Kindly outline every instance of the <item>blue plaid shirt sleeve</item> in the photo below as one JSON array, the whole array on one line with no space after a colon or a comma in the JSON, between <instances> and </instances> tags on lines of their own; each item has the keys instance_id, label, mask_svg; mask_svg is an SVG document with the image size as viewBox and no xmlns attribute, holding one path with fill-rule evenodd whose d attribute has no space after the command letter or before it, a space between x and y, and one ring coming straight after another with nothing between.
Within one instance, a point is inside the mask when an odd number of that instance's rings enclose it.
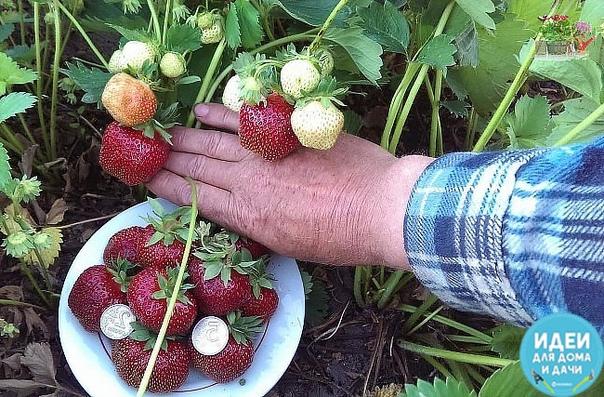
<instances>
[{"instance_id":1,"label":"blue plaid shirt sleeve","mask_svg":"<svg viewBox=\"0 0 604 397\"><path fill-rule=\"evenodd\" d=\"M604 137L591 143L557 148L479 153L451 153L436 159L421 175L414 188L408 205L403 229L406 250L413 270L419 280L444 302L458 309L487 315L522 326L528 326L535 320L552 312L566 311L582 316L604 332L604 204Z\"/></svg>"}]
</instances>

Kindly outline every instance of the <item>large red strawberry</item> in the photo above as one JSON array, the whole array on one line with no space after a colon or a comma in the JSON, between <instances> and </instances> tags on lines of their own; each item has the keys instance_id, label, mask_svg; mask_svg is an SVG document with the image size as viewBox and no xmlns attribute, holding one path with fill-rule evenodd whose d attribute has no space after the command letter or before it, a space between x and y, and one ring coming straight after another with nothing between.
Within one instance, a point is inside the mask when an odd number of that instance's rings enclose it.
<instances>
[{"instance_id":1,"label":"large red strawberry","mask_svg":"<svg viewBox=\"0 0 604 397\"><path fill-rule=\"evenodd\" d=\"M183 283L179 290L175 290L175 284L178 272L178 267L172 268L165 268L149 267L142 270L131 279L127 290L127 300L132 312L143 326L155 332L159 332L165 315L167 311L168 302L174 293L178 296L167 330L167 335L182 335L187 333L191 327L197 315L197 304L192 294L188 290L194 285Z\"/></svg>"},{"instance_id":2,"label":"large red strawberry","mask_svg":"<svg viewBox=\"0 0 604 397\"><path fill-rule=\"evenodd\" d=\"M102 140L99 158L99 162L103 170L128 185L133 186L149 180L165 163L170 152L170 144L158 133L154 133L153 137L146 136L142 131L121 125L117 122L112 122L106 127Z\"/></svg>"},{"instance_id":3,"label":"large red strawberry","mask_svg":"<svg viewBox=\"0 0 604 397\"><path fill-rule=\"evenodd\" d=\"M133 126L146 123L152 119L157 109L157 99L148 84L124 72L120 72L112 76L105 86L101 97L101 101L107 110L116 121L125 126Z\"/></svg>"},{"instance_id":4,"label":"large red strawberry","mask_svg":"<svg viewBox=\"0 0 604 397\"><path fill-rule=\"evenodd\" d=\"M141 247L141 239L143 227L137 226L131 226L118 231L111 236L103 252L103 261L107 264L112 263L118 259L124 259L134 264L139 264L139 259L138 258Z\"/></svg>"},{"instance_id":5,"label":"large red strawberry","mask_svg":"<svg viewBox=\"0 0 604 397\"><path fill-rule=\"evenodd\" d=\"M160 349L147 389L151 392L166 393L178 389L185 381L189 373L190 355L186 345L172 340L165 340L165 348ZM137 388L141 382L151 355L153 344L146 341L142 337L139 341L134 339L136 331L130 337L112 342L111 359L115 366L118 374L129 386Z\"/></svg>"},{"instance_id":6,"label":"large red strawberry","mask_svg":"<svg viewBox=\"0 0 604 397\"><path fill-rule=\"evenodd\" d=\"M74 315L85 329L90 332L98 332L100 328L99 320L104 310L111 305L120 303L126 304L125 284L126 280L119 280L116 275L122 272L112 272L111 269L104 265L95 265L84 270L77 278L70 292L68 299L68 305Z\"/></svg>"},{"instance_id":7,"label":"large red strawberry","mask_svg":"<svg viewBox=\"0 0 604 397\"><path fill-rule=\"evenodd\" d=\"M241 145L245 148L261 156L267 160L272 161L280 159L288 155L296 149L301 144L292 129L290 118L293 111L293 106L277 93L273 93L267 96L266 100L254 105L248 103L244 103L241 108L239 114L240 125L239 128L239 134Z\"/></svg>"},{"instance_id":8,"label":"large red strawberry","mask_svg":"<svg viewBox=\"0 0 604 397\"><path fill-rule=\"evenodd\" d=\"M264 322L268 321L273 315L277 309L279 301L279 298L276 290L264 287L260 287L260 291L258 296L253 296L251 300L244 305L241 309L243 316L258 316L262 318Z\"/></svg>"},{"instance_id":9,"label":"large red strawberry","mask_svg":"<svg viewBox=\"0 0 604 397\"><path fill-rule=\"evenodd\" d=\"M251 341L251 333L262 331L259 326L260 319L256 317L240 317L240 313L231 312L227 317L230 334L228 342L225 348L215 355L205 355L197 351L189 338L188 348L190 352L191 362L194 367L211 379L217 382L222 383L230 382L243 374L252 365L254 354L254 347Z\"/></svg>"},{"instance_id":10,"label":"large red strawberry","mask_svg":"<svg viewBox=\"0 0 604 397\"><path fill-rule=\"evenodd\" d=\"M224 315L241 307L252 298L252 290L249 277L235 270L228 267L224 267L224 262L205 262L194 256L189 259L188 266L190 279L194 286L193 293L196 300L200 312L206 314L219 316ZM213 269L217 266L221 267L218 271ZM207 276L212 274L212 278ZM208 264L210 267L208 271Z\"/></svg>"},{"instance_id":11,"label":"large red strawberry","mask_svg":"<svg viewBox=\"0 0 604 397\"><path fill-rule=\"evenodd\" d=\"M185 248L185 244L174 236L169 234L161 237L157 237L158 230L152 225L148 225L143 229L141 237L143 242L138 256L139 264L143 267L159 266L161 267L177 265L181 263Z\"/></svg>"}]
</instances>

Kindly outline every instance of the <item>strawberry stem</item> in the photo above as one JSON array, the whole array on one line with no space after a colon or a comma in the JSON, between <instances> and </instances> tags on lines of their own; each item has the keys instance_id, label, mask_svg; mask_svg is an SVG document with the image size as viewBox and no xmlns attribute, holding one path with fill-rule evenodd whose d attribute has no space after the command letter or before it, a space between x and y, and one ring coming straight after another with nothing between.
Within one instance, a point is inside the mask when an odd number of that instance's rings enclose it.
<instances>
[{"instance_id":1,"label":"strawberry stem","mask_svg":"<svg viewBox=\"0 0 604 397\"><path fill-rule=\"evenodd\" d=\"M164 319L156 340L148 363L136 396L140 397L144 395L151 377L158 355L162 347L173 312L179 294L175 293L170 298ZM191 250L195 230L196 220L198 212L197 201L197 191L195 183L189 178L187 178L191 188L192 203L191 208L191 215L188 232L188 236L178 274L174 287L174 291L179 291L181 287L186 269L188 260Z\"/></svg>"},{"instance_id":2,"label":"strawberry stem","mask_svg":"<svg viewBox=\"0 0 604 397\"><path fill-rule=\"evenodd\" d=\"M165 44L166 40L166 36L168 28L170 18L171 14L171 0L167 0L166 3L164 13L164 21L162 35L161 40L161 44Z\"/></svg>"},{"instance_id":3,"label":"strawberry stem","mask_svg":"<svg viewBox=\"0 0 604 397\"><path fill-rule=\"evenodd\" d=\"M210 84L222 57L222 55L226 47L226 40L223 38L218 44L210 64L207 69L203 80L194 103L198 103L203 101L210 86ZM192 127L195 120L195 115L192 109L189 115L186 126Z\"/></svg>"},{"instance_id":4,"label":"strawberry stem","mask_svg":"<svg viewBox=\"0 0 604 397\"><path fill-rule=\"evenodd\" d=\"M325 21L313 41L308 48L308 53L309 55L316 50L320 43L327 30L336 18L338 13L345 7L349 0L340 0L338 4L334 8Z\"/></svg>"},{"instance_id":5,"label":"strawberry stem","mask_svg":"<svg viewBox=\"0 0 604 397\"><path fill-rule=\"evenodd\" d=\"M156 39L159 42L161 42L162 38L161 30L157 12L154 4L153 0L147 0L147 3L151 13L152 18L152 22L155 33Z\"/></svg>"}]
</instances>

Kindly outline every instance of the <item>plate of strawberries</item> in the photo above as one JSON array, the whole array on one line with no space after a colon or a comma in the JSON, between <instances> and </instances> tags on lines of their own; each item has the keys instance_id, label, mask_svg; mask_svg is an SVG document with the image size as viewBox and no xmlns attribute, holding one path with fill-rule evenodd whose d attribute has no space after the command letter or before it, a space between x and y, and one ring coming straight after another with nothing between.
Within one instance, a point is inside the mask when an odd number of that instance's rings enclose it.
<instances>
[{"instance_id":1,"label":"plate of strawberries","mask_svg":"<svg viewBox=\"0 0 604 397\"><path fill-rule=\"evenodd\" d=\"M177 396L264 396L277 383L293 359L300 340L304 321L305 301L304 288L296 260L269 252L263 245L239 236L209 222L197 219L185 268L181 268L189 231L191 208L177 206L163 199L151 199L124 211L102 226L84 245L74 260L63 285L59 307L59 333L63 351L72 371L84 389L92 396L136 396L141 382L148 395ZM159 350L153 348L162 331L165 335ZM154 368L149 374L146 368L154 352Z\"/></svg>"}]
</instances>

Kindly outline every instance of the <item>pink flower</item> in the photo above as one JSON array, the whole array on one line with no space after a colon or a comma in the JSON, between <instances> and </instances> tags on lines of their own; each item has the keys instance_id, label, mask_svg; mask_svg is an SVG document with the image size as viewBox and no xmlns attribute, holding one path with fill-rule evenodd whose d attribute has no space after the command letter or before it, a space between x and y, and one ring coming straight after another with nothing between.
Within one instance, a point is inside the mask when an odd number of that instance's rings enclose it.
<instances>
[{"instance_id":1,"label":"pink flower","mask_svg":"<svg viewBox=\"0 0 604 397\"><path fill-rule=\"evenodd\" d=\"M580 34L585 34L591 32L592 28L592 26L587 22L583 21L579 21L575 23L575 27L576 31Z\"/></svg>"}]
</instances>

